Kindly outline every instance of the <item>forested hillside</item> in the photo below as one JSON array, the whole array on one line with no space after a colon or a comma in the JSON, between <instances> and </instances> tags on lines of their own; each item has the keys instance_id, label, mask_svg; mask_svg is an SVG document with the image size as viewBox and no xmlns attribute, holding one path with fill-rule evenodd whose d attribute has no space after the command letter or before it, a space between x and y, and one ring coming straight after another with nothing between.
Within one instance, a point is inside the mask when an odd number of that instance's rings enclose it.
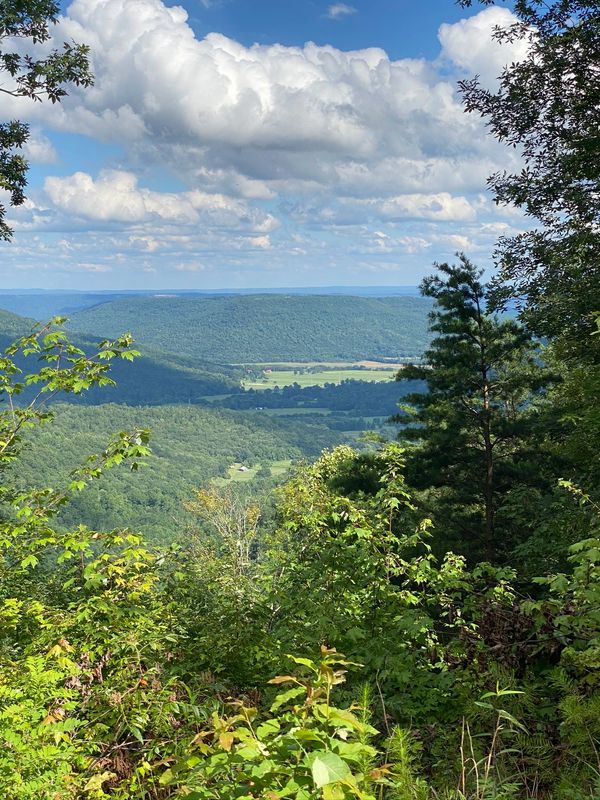
<instances>
[{"instance_id":1,"label":"forested hillside","mask_svg":"<svg viewBox=\"0 0 600 800\"><path fill-rule=\"evenodd\" d=\"M32 328L35 324L34 320L23 317L8 311L0 311L0 340L3 348L20 336L24 336L31 332Z\"/></svg>"},{"instance_id":2,"label":"forested hillside","mask_svg":"<svg viewBox=\"0 0 600 800\"><path fill-rule=\"evenodd\" d=\"M19 486L52 484L57 487L68 485L71 473L87 455L100 451L115 430L151 429L152 454L144 467L134 473L114 471L106 475L61 511L57 522L67 528L83 521L93 529L127 527L144 532L151 540L166 543L184 539L188 523L182 502L190 499L194 488L207 485L212 478L226 475L231 464L268 467L274 462L312 460L325 448L338 444L341 435L322 424L295 419L292 424L276 418L244 415L229 411L213 410L184 405L134 408L113 403L87 408L64 405L56 406L53 426L40 428L30 440L17 469L5 474L4 480L12 485Z\"/></svg>"},{"instance_id":3,"label":"forested hillside","mask_svg":"<svg viewBox=\"0 0 600 800\"><path fill-rule=\"evenodd\" d=\"M418 297L418 286L348 286L279 288L199 290L185 291L169 290L158 292L149 290L107 291L103 292L32 290L25 293L19 290L7 291L0 288L0 308L23 316L43 320L59 315L69 316L75 312L119 299L125 299L137 296L151 296L156 294L176 296L203 297L254 295L259 294L304 296L313 295L372 297L376 298L397 296Z\"/></svg>"},{"instance_id":4,"label":"forested hillside","mask_svg":"<svg viewBox=\"0 0 600 800\"><path fill-rule=\"evenodd\" d=\"M224 364L212 364L181 355L165 353L148 347L140 346L141 356L129 365L121 364L115 365L113 376L117 385L109 392L104 389L96 389L79 398L79 402L90 404L117 402L133 405L156 405L168 403L179 403L198 404L211 397L240 391L241 371ZM89 337L79 337L75 340L87 349L93 345Z\"/></svg>"},{"instance_id":5,"label":"forested hillside","mask_svg":"<svg viewBox=\"0 0 600 800\"><path fill-rule=\"evenodd\" d=\"M134 405L154 405L164 403L199 403L207 396L219 395L240 391L240 379L243 373L239 369L223 364L204 362L177 354L167 353L141 345L139 358L128 364L117 363L112 374L117 386L108 388L97 388L73 400L87 404L118 402ZM29 319L7 312L0 311L0 346L5 347L16 338L31 333L39 324L33 319ZM73 337L73 343L84 351L91 350L99 344L101 339L83 335ZM25 370L34 369L31 360L20 359L19 364ZM31 390L25 392L24 398L31 397Z\"/></svg>"},{"instance_id":6,"label":"forested hillside","mask_svg":"<svg viewBox=\"0 0 600 800\"><path fill-rule=\"evenodd\" d=\"M418 358L428 342L427 313L431 305L426 299L402 297L374 298L327 296L248 295L244 296L207 298L189 297L135 297L107 303L72 314L70 329L100 336L115 336L129 330L140 343L160 349L210 361L233 364L272 361L351 360L387 358Z\"/></svg>"}]
</instances>

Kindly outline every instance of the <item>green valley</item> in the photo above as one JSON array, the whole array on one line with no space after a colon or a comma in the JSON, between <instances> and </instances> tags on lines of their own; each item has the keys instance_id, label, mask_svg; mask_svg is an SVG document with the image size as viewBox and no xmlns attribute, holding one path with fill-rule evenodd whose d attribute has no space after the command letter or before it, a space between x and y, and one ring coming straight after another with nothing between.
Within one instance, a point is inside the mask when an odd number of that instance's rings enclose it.
<instances>
[{"instance_id":1,"label":"green valley","mask_svg":"<svg viewBox=\"0 0 600 800\"><path fill-rule=\"evenodd\" d=\"M153 453L146 468L131 475L113 472L73 502L59 516L60 525L67 527L79 519L92 527L125 524L138 528L155 541L169 541L183 537L190 521L183 506L192 489L216 481L218 485L243 484L250 493L260 493L287 475L292 464L314 459L322 450L344 442L358 443L364 429L385 430L387 418L395 413L401 388L391 380L396 371L383 362L374 370L370 362L294 362L245 365L218 363L182 353L169 353L141 341L134 344L142 354L131 362L115 360L110 371L116 386L94 388L78 395L72 394L66 406L61 395L47 395L56 415L51 433L42 427L28 445L15 480L38 484L68 482L68 477L84 454L100 447L114 429L150 428ZM37 323L4 310L0 315L0 342L4 347L19 336L29 335ZM85 333L74 334L73 343L88 354L98 347L102 338ZM37 354L16 359L25 376L40 366ZM18 403L29 402L35 394L32 386L16 398ZM260 375L258 400L250 375ZM321 332L320 347L326 347L327 330ZM137 303L136 297L123 302Z\"/></svg>"}]
</instances>

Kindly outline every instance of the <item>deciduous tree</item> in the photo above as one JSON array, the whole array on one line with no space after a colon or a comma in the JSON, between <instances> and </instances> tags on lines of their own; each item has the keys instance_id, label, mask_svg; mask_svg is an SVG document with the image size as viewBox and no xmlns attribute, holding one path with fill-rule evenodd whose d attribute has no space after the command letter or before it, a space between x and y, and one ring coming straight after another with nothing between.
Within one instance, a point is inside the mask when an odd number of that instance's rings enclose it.
<instances>
[{"instance_id":1,"label":"deciduous tree","mask_svg":"<svg viewBox=\"0 0 600 800\"><path fill-rule=\"evenodd\" d=\"M36 46L51 39L51 27L58 22L59 4L53 0L9 0L0 4L0 74L3 78L0 92L15 97L25 97L37 102L47 98L54 104L67 94L67 85L88 86L93 82L88 59L88 46L81 44L65 42L60 50L56 48L42 58L35 55ZM0 123L0 189L8 193L10 205L17 206L24 203L28 164L21 152L29 137L29 125L16 120ZM0 202L0 239L9 240L12 235L12 230L5 220L6 208Z\"/></svg>"},{"instance_id":2,"label":"deciduous tree","mask_svg":"<svg viewBox=\"0 0 600 800\"><path fill-rule=\"evenodd\" d=\"M520 207L535 225L529 231L500 239L496 253L500 269L494 298L499 305L515 297L525 309L527 320L538 334L561 338L564 352L599 361L600 349L592 347L589 336L594 327L592 313L598 310L600 285L600 139L598 132L598 98L600 94L600 5L594 0L517 0L514 4L515 23L494 32L498 42L526 41L528 57L505 67L495 90L484 87L477 76L460 84L466 110L482 115L492 136L522 154L523 168L517 172L497 171L488 181L497 203ZM473 0L458 0L461 6L472 6ZM494 0L481 0L486 6Z\"/></svg>"}]
</instances>

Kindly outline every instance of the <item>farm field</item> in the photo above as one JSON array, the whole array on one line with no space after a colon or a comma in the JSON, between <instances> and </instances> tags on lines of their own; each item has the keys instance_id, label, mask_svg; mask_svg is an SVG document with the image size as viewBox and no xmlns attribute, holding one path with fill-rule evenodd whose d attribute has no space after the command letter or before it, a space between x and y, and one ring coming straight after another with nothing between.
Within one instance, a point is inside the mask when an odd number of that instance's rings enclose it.
<instances>
[{"instance_id":1,"label":"farm field","mask_svg":"<svg viewBox=\"0 0 600 800\"><path fill-rule=\"evenodd\" d=\"M261 408L251 409L246 413L254 413L263 414L269 416L307 416L311 417L320 416L329 416L333 413L331 409L316 407L304 407L289 406L291 407L275 408Z\"/></svg>"},{"instance_id":2,"label":"farm field","mask_svg":"<svg viewBox=\"0 0 600 800\"><path fill-rule=\"evenodd\" d=\"M257 390L288 386L297 383L302 387L315 386L321 386L327 383L338 384L345 380L370 381L380 381L393 380L398 368L353 369L349 368L325 368L317 371L314 367L309 371L300 371L299 366L294 369L274 369L259 379L253 378L242 381L244 388ZM306 369L306 364L301 366Z\"/></svg>"},{"instance_id":3,"label":"farm field","mask_svg":"<svg viewBox=\"0 0 600 800\"><path fill-rule=\"evenodd\" d=\"M227 477L217 477L212 479L212 483L217 486L222 487L232 483L245 483L253 479L262 467L262 464L256 464L250 467L246 467L241 463L236 462L229 467L227 471ZM282 477L288 472L292 464L292 460L277 460L265 465L270 471L272 477Z\"/></svg>"},{"instance_id":4,"label":"farm field","mask_svg":"<svg viewBox=\"0 0 600 800\"><path fill-rule=\"evenodd\" d=\"M393 369L397 370L409 363L419 360L417 358L410 360L405 360L401 362L365 360L357 361L272 361L232 364L233 367L243 367L270 368L277 371L296 369L298 370L319 367L326 369L354 369L362 367L374 369L382 369L386 370Z\"/></svg>"}]
</instances>

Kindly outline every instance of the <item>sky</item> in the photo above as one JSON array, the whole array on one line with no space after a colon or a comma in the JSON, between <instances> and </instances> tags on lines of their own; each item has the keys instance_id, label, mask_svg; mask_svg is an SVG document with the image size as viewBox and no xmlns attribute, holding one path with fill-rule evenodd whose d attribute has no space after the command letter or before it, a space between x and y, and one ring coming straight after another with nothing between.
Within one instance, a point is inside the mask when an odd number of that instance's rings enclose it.
<instances>
[{"instance_id":1,"label":"sky","mask_svg":"<svg viewBox=\"0 0 600 800\"><path fill-rule=\"evenodd\" d=\"M179 5L165 0L78 0L64 4L52 41L35 52L72 40L89 44L95 83L90 89L73 89L61 104L37 103L0 93L0 120L18 118L31 124L31 137L26 149L30 169L26 203L7 215L15 230L12 243L0 245L0 288L99 289L196 289L318 286L415 285L429 272L434 261L450 261L458 250L488 268L497 237L521 231L525 221L513 208L497 208L486 188L486 179L493 171L518 168L517 156L487 136L483 121L463 111L456 81L479 74L483 84L492 88L504 65L523 57L522 44L498 45L491 36L495 26L511 23L511 11L505 6L458 8L452 0L352 0L344 4L315 0L187 0Z\"/></svg>"}]
</instances>

